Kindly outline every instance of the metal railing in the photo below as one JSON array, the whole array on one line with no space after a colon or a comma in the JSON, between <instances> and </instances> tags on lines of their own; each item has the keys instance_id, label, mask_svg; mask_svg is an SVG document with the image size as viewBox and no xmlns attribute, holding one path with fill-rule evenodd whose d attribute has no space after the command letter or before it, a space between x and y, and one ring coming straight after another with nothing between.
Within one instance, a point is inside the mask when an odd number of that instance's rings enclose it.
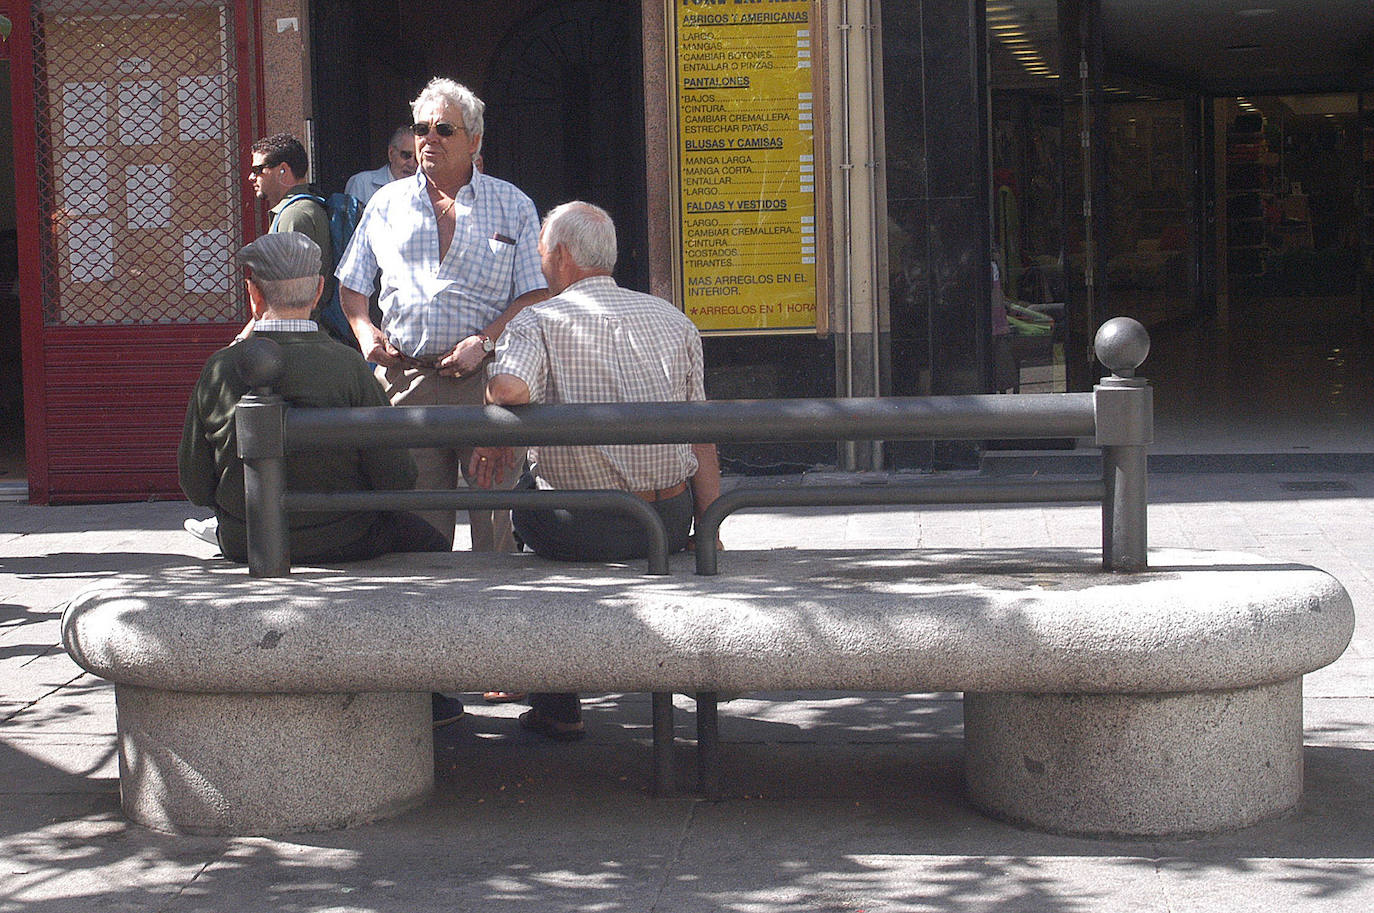
<instances>
[{"instance_id":1,"label":"metal railing","mask_svg":"<svg viewBox=\"0 0 1374 913\"><path fill-rule=\"evenodd\" d=\"M667 574L667 537L659 517L645 502L625 491L515 490L288 492L285 486L285 458L305 451L366 449L382 439L391 447L790 442L815 441L1003 439L1091 436L1103 452L1102 478L1077 481L919 481L875 487L828 486L740 487L721 496L704 514L697 526L697 574L717 573L716 533L725 516L744 507L956 503L1101 501L1103 564L1109 570L1134 571L1147 567L1146 449L1152 438L1152 391L1148 382L1133 375L1150 350L1148 334L1137 321L1117 317L1101 326L1094 343L1098 358L1112 373L1088 393L867 398L557 405L336 408L291 408L270 388L280 376L283 358L274 343L263 339L241 342L240 372L253 390L242 398L235 417L240 457L244 460L249 572L256 577L290 574L286 515L291 511L324 510L561 508L615 510L639 519L649 539L649 574Z\"/></svg>"}]
</instances>

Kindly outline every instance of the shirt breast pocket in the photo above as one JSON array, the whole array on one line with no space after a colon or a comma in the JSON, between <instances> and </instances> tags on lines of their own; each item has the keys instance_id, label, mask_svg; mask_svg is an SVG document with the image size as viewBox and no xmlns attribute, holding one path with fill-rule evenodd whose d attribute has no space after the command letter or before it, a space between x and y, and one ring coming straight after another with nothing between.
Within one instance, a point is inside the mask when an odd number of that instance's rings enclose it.
<instances>
[{"instance_id":1,"label":"shirt breast pocket","mask_svg":"<svg viewBox=\"0 0 1374 913\"><path fill-rule=\"evenodd\" d=\"M489 296L503 298L508 295L512 286L515 255L515 245L499 238L494 237L486 239L485 244L479 245L476 251L476 273L473 277L473 285Z\"/></svg>"}]
</instances>

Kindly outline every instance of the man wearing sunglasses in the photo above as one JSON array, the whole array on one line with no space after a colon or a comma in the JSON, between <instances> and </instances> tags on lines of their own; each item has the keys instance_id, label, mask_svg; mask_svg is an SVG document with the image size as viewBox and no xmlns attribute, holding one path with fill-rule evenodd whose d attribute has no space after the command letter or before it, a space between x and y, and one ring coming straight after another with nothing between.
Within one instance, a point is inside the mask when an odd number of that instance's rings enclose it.
<instances>
[{"instance_id":1,"label":"man wearing sunglasses","mask_svg":"<svg viewBox=\"0 0 1374 913\"><path fill-rule=\"evenodd\" d=\"M417 169L414 134L409 126L397 127L390 140L387 152L388 162L377 169L360 172L350 177L346 183L345 192L366 204L378 189L393 181L413 176Z\"/></svg>"},{"instance_id":2,"label":"man wearing sunglasses","mask_svg":"<svg viewBox=\"0 0 1374 913\"><path fill-rule=\"evenodd\" d=\"M374 193L335 273L341 283L341 304L365 357L377 365L377 374L394 405L480 405L483 401L485 364L507 322L525 306L548 296L538 251L539 220L533 202L515 186L482 173L474 164L482 146L484 105L469 89L451 80L435 78L411 104L419 173L384 185ZM415 450L419 488L449 490L468 483L470 447ZM473 550L514 551L508 512L469 512ZM454 511L435 511L424 514L450 542L456 532ZM380 284L380 327L368 315L368 296ZM512 471L490 478L490 484L510 488L519 475Z\"/></svg>"},{"instance_id":3,"label":"man wearing sunglasses","mask_svg":"<svg viewBox=\"0 0 1374 913\"><path fill-rule=\"evenodd\" d=\"M332 292L333 277L330 270L333 259L328 213L311 191L306 181L309 169L308 158L303 146L293 135L281 133L259 139L252 145L249 177L257 197L269 206L271 215L270 232L299 232L310 238L322 251L320 271L325 280L325 291L322 300L328 301ZM317 309L311 318L319 320L320 316Z\"/></svg>"}]
</instances>

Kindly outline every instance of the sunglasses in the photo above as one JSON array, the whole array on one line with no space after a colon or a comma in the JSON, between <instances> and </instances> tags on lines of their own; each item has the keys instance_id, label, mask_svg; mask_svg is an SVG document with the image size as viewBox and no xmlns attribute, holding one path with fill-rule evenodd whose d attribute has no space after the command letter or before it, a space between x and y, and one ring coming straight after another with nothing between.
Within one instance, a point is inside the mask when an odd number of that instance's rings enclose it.
<instances>
[{"instance_id":1,"label":"sunglasses","mask_svg":"<svg viewBox=\"0 0 1374 913\"><path fill-rule=\"evenodd\" d=\"M423 137L428 135L432 129L444 138L450 137L464 128L448 122L439 122L431 123L422 121L415 123L411 126L412 133L418 137Z\"/></svg>"},{"instance_id":2,"label":"sunglasses","mask_svg":"<svg viewBox=\"0 0 1374 913\"><path fill-rule=\"evenodd\" d=\"M248 171L251 176L255 177L259 176L266 170L274 168L281 164L280 162L277 163L264 163L251 165Z\"/></svg>"},{"instance_id":3,"label":"sunglasses","mask_svg":"<svg viewBox=\"0 0 1374 913\"><path fill-rule=\"evenodd\" d=\"M402 158L404 160L408 161L414 158L414 152L402 149L397 149L393 148Z\"/></svg>"}]
</instances>

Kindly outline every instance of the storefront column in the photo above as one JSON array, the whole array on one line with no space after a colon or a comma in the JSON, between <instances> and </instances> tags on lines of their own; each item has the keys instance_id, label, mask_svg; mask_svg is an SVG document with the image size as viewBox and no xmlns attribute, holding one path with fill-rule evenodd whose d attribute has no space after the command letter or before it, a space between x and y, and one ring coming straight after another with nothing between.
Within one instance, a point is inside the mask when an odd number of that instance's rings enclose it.
<instances>
[{"instance_id":1,"label":"storefront column","mask_svg":"<svg viewBox=\"0 0 1374 913\"><path fill-rule=\"evenodd\" d=\"M922 0L882 4L881 22L883 125L889 266L892 375L889 391L894 395L932 395L987 392L987 342L989 330L990 258L984 9L983 0ZM971 468L977 465L980 447L978 442L890 443L887 455L890 467Z\"/></svg>"}]
</instances>

